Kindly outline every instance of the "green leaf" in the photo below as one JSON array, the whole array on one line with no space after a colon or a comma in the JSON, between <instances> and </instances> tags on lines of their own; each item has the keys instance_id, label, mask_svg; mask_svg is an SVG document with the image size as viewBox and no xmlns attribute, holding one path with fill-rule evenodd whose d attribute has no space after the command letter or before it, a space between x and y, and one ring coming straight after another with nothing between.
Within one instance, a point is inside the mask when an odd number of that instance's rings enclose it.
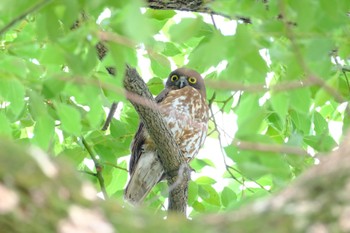
<instances>
[{"instance_id":1,"label":"green leaf","mask_svg":"<svg viewBox=\"0 0 350 233\"><path fill-rule=\"evenodd\" d=\"M202 177L197 178L195 182L199 185L211 185L216 183L217 182L213 179L209 177L205 176L200 176Z\"/></svg>"},{"instance_id":2,"label":"green leaf","mask_svg":"<svg viewBox=\"0 0 350 233\"><path fill-rule=\"evenodd\" d=\"M319 135L315 136L305 136L303 141L315 149L320 152L328 152L335 148L337 145L337 144L331 136L327 135Z\"/></svg>"},{"instance_id":3,"label":"green leaf","mask_svg":"<svg viewBox=\"0 0 350 233\"><path fill-rule=\"evenodd\" d=\"M1 78L0 81L0 95L1 101L5 101L9 103L9 106L7 107L6 108L8 112L8 116L12 116L8 119L15 120L16 120L19 115L22 111L24 107L25 101L24 102L25 93L25 89L21 83L16 79L12 78Z\"/></svg>"},{"instance_id":4,"label":"green leaf","mask_svg":"<svg viewBox=\"0 0 350 233\"><path fill-rule=\"evenodd\" d=\"M241 100L241 102L239 106L235 111L238 117L237 120L238 132L237 130L236 137L239 138L244 138L250 135L258 133L261 125L262 125L263 119L265 118L265 114L264 109L260 106L259 105L259 96L255 94L250 94L248 95L242 95Z\"/></svg>"},{"instance_id":5,"label":"green leaf","mask_svg":"<svg viewBox=\"0 0 350 233\"><path fill-rule=\"evenodd\" d=\"M86 157L87 156L89 156L86 150L85 150L80 146L76 146L72 148L66 148L61 152L60 152L59 156L64 156L64 157L69 159L70 162L71 160L73 164L78 167L83 161Z\"/></svg>"},{"instance_id":6,"label":"green leaf","mask_svg":"<svg viewBox=\"0 0 350 233\"><path fill-rule=\"evenodd\" d=\"M208 185L199 185L199 192L198 190L199 195L203 200L204 201L209 204L219 206L221 205L220 198L219 194L217 192L212 186Z\"/></svg>"},{"instance_id":7,"label":"green leaf","mask_svg":"<svg viewBox=\"0 0 350 233\"><path fill-rule=\"evenodd\" d=\"M97 99L89 105L90 109L87 113L86 116L87 121L88 119L89 124L92 129L96 129L100 128L102 122L104 118L105 114L101 106L101 102Z\"/></svg>"},{"instance_id":8,"label":"green leaf","mask_svg":"<svg viewBox=\"0 0 350 233\"><path fill-rule=\"evenodd\" d=\"M196 172L200 172L203 168L207 166L211 167L215 167L215 165L211 160L207 159L200 159L196 158L192 160L190 164L191 168L193 168Z\"/></svg>"},{"instance_id":9,"label":"green leaf","mask_svg":"<svg viewBox=\"0 0 350 233\"><path fill-rule=\"evenodd\" d=\"M53 139L55 127L55 123L53 119L48 115L43 115L38 118L34 127L34 132L33 143L40 147L44 150L47 151L49 148L50 144L54 143Z\"/></svg>"},{"instance_id":10,"label":"green leaf","mask_svg":"<svg viewBox=\"0 0 350 233\"><path fill-rule=\"evenodd\" d=\"M163 21L164 20L172 18L175 14L176 14L174 10L157 10L149 8L147 8L145 15L146 16L159 20Z\"/></svg>"},{"instance_id":11,"label":"green leaf","mask_svg":"<svg viewBox=\"0 0 350 233\"><path fill-rule=\"evenodd\" d=\"M228 187L224 187L223 191L221 193L221 203L222 203L224 207L228 207L230 204L231 203L237 199L237 195L229 188Z\"/></svg>"},{"instance_id":12,"label":"green leaf","mask_svg":"<svg viewBox=\"0 0 350 233\"><path fill-rule=\"evenodd\" d=\"M201 202L195 201L192 205L193 209L200 213L204 213L206 209L205 207Z\"/></svg>"},{"instance_id":13,"label":"green leaf","mask_svg":"<svg viewBox=\"0 0 350 233\"><path fill-rule=\"evenodd\" d=\"M174 43L166 42L165 45L165 47L162 53L163 54L166 56L170 56L171 57L176 55L181 54L180 48L179 50Z\"/></svg>"},{"instance_id":14,"label":"green leaf","mask_svg":"<svg viewBox=\"0 0 350 233\"><path fill-rule=\"evenodd\" d=\"M61 80L57 77L52 77L54 78L50 78L44 81L43 85L43 89L42 91L45 97L50 99L60 94L60 92L64 89L65 85L65 82Z\"/></svg>"},{"instance_id":15,"label":"green leaf","mask_svg":"<svg viewBox=\"0 0 350 233\"><path fill-rule=\"evenodd\" d=\"M30 91L29 94L29 111L34 119L35 120L39 119L42 115L46 115L48 111L47 110L47 105L45 105L45 102L41 95L34 91Z\"/></svg>"},{"instance_id":16,"label":"green leaf","mask_svg":"<svg viewBox=\"0 0 350 233\"><path fill-rule=\"evenodd\" d=\"M12 138L12 131L9 120L8 120L3 111L0 111L0 135L3 136L9 137Z\"/></svg>"},{"instance_id":17,"label":"green leaf","mask_svg":"<svg viewBox=\"0 0 350 233\"><path fill-rule=\"evenodd\" d=\"M221 34L215 32L212 36L207 39L203 39L199 45L193 50L189 57L190 62L189 62L188 66L191 67L201 69L205 69L206 67L210 68L209 67L217 65L218 63L222 61L222 57L227 53L227 48L220 46L224 44L228 43L228 39ZM205 57L207 59L202 59ZM210 54L210 56L207 55Z\"/></svg>"},{"instance_id":18,"label":"green leaf","mask_svg":"<svg viewBox=\"0 0 350 233\"><path fill-rule=\"evenodd\" d=\"M196 35L204 25L204 24L201 18L198 17L194 19L192 18L185 18L180 21L180 23L172 25L170 28L169 33L172 41L179 43L182 43L188 40Z\"/></svg>"},{"instance_id":19,"label":"green leaf","mask_svg":"<svg viewBox=\"0 0 350 233\"><path fill-rule=\"evenodd\" d=\"M68 133L76 136L80 136L82 128L81 121L81 116L79 111L75 108L69 105L61 103L57 103L55 104L57 112L62 125L62 129Z\"/></svg>"},{"instance_id":20,"label":"green leaf","mask_svg":"<svg viewBox=\"0 0 350 233\"><path fill-rule=\"evenodd\" d=\"M159 78L153 78L149 80L147 84L149 88L149 89L153 95L158 95L164 88L163 80Z\"/></svg>"},{"instance_id":21,"label":"green leaf","mask_svg":"<svg viewBox=\"0 0 350 233\"><path fill-rule=\"evenodd\" d=\"M334 97L327 92L324 88L319 88L315 96L315 100L314 102L316 107L324 105L326 102L334 98ZM339 85L339 75L338 73L326 81L326 84L331 87L337 90Z\"/></svg>"},{"instance_id":22,"label":"green leaf","mask_svg":"<svg viewBox=\"0 0 350 233\"><path fill-rule=\"evenodd\" d=\"M305 134L309 134L311 125L311 121L309 115L304 114L296 112L297 111L290 111L290 113L291 119L296 128L297 129Z\"/></svg>"},{"instance_id":23,"label":"green leaf","mask_svg":"<svg viewBox=\"0 0 350 233\"><path fill-rule=\"evenodd\" d=\"M124 190L124 185L126 182L128 177L128 173L124 170L116 168L112 169L112 178L108 183L110 184L106 186L107 193L110 195L120 190ZM119 164L117 164L119 167L126 168L126 162L124 161Z\"/></svg>"},{"instance_id":24,"label":"green leaf","mask_svg":"<svg viewBox=\"0 0 350 233\"><path fill-rule=\"evenodd\" d=\"M281 119L283 123L285 119L288 111L290 99L288 93L286 92L278 92L272 94L270 100L272 107L276 112L279 116Z\"/></svg>"},{"instance_id":25,"label":"green leaf","mask_svg":"<svg viewBox=\"0 0 350 233\"><path fill-rule=\"evenodd\" d=\"M320 134L325 135L323 134L328 134L328 124L326 120L325 120L321 114L315 111L313 115L314 119L314 128L316 132L316 134Z\"/></svg>"},{"instance_id":26,"label":"green leaf","mask_svg":"<svg viewBox=\"0 0 350 233\"><path fill-rule=\"evenodd\" d=\"M307 88L302 88L298 89L292 90L289 92L290 98L290 107L301 113L308 113L310 109L311 101L311 94L309 89Z\"/></svg>"},{"instance_id":27,"label":"green leaf","mask_svg":"<svg viewBox=\"0 0 350 233\"><path fill-rule=\"evenodd\" d=\"M1 55L0 58L0 71L4 74L14 74L10 76L16 76L20 78L25 78L27 74L26 65L25 61L19 57L6 55Z\"/></svg>"},{"instance_id":28,"label":"green leaf","mask_svg":"<svg viewBox=\"0 0 350 233\"><path fill-rule=\"evenodd\" d=\"M196 182L190 181L188 185L188 205L191 206L192 206L197 199L198 193L198 186Z\"/></svg>"}]
</instances>

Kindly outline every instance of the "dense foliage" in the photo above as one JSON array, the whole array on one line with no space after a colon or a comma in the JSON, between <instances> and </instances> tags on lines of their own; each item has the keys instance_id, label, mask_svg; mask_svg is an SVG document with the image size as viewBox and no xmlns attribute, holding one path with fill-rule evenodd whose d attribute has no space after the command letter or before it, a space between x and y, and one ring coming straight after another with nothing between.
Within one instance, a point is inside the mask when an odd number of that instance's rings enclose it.
<instances>
[{"instance_id":1,"label":"dense foliage","mask_svg":"<svg viewBox=\"0 0 350 233\"><path fill-rule=\"evenodd\" d=\"M350 2L346 0L332 1L327 0L313 1L296 0L290 1L233 1L217 0L210 3L209 7L226 18L195 13L184 14L171 10L150 10L140 0L122 1L99 0L17 1L2 0L0 7L0 134L22 144L33 144L52 155L67 158L100 188L100 182L89 173L95 172L95 167L91 165L91 155L96 153L108 195L121 201L124 187L127 180L127 157L130 143L138 124L138 115L124 96L122 85L123 73L125 62L137 68L147 81L150 89L155 96L163 87L163 81L174 67L187 66L206 74L208 100L213 111L207 136L220 143L221 150L212 151L207 145L203 149L215 154L209 158L195 159L191 165L200 175L189 184L189 206L193 208L192 215L204 212L226 210L261 196L268 195L286 185L308 167L316 163L319 153L330 151L336 147L348 126L349 73L350 39ZM155 209L161 209L166 196L166 185L163 181L150 194L146 204ZM226 181L224 186L215 185L220 181L205 169L224 162L226 171L221 179ZM112 102L118 103L117 112L108 130L101 130ZM108 49L107 55L100 62L95 46L102 40ZM116 67L116 76L109 74L105 67ZM249 17L252 23L246 24L236 16ZM226 127L221 118L231 122L234 128ZM6 28L13 21L14 26Z\"/></svg>"}]
</instances>

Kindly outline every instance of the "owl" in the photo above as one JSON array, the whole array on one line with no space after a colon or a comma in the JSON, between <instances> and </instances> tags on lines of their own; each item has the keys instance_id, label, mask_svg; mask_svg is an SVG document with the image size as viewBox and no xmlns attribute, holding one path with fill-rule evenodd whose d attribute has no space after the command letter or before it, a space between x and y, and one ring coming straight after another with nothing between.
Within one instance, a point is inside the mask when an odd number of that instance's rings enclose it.
<instances>
[{"instance_id":1,"label":"owl","mask_svg":"<svg viewBox=\"0 0 350 233\"><path fill-rule=\"evenodd\" d=\"M187 162L189 162L197 155L200 148L206 139L207 127L209 116L209 108L206 101L206 90L204 81L200 74L192 69L184 68L179 68L170 73L165 85L165 89L155 98L155 100L165 121ZM149 135L143 123L141 122L131 144L131 154L129 166L130 179L125 190L124 196L127 201L135 205L140 205L154 186L164 178L164 170L158 157L155 143Z\"/></svg>"}]
</instances>

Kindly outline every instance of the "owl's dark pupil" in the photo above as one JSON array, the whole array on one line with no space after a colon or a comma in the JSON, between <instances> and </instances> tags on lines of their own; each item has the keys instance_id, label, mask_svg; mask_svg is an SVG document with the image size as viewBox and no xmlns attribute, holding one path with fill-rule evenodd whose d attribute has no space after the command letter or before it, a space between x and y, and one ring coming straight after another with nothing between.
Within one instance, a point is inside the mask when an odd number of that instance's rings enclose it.
<instances>
[{"instance_id":1,"label":"owl's dark pupil","mask_svg":"<svg viewBox=\"0 0 350 233\"><path fill-rule=\"evenodd\" d=\"M191 77L189 78L189 82L193 84L196 83L197 80L195 79L197 78Z\"/></svg>"},{"instance_id":2,"label":"owl's dark pupil","mask_svg":"<svg viewBox=\"0 0 350 233\"><path fill-rule=\"evenodd\" d=\"M173 81L173 82L177 80L178 80L178 76L177 75L173 75L172 77L171 75L171 81Z\"/></svg>"}]
</instances>

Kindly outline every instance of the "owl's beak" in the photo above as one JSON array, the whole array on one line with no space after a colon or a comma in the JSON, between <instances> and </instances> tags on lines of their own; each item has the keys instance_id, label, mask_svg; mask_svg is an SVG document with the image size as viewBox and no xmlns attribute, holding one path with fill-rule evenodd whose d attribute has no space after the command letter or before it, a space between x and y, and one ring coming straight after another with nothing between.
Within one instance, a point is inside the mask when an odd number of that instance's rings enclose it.
<instances>
[{"instance_id":1,"label":"owl's beak","mask_svg":"<svg viewBox=\"0 0 350 233\"><path fill-rule=\"evenodd\" d=\"M180 89L188 85L189 85L186 77L182 76L181 75L180 79L179 79L177 84Z\"/></svg>"}]
</instances>

